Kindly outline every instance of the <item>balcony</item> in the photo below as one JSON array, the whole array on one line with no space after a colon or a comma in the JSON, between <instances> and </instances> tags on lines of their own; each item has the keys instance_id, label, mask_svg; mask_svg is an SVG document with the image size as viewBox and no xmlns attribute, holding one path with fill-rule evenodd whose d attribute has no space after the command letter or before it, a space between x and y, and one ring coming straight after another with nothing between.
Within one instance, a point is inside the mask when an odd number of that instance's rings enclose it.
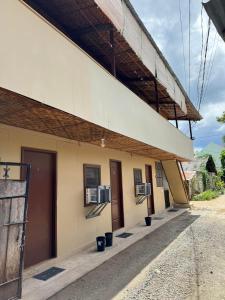
<instances>
[{"instance_id":1,"label":"balcony","mask_svg":"<svg viewBox=\"0 0 225 300\"><path fill-rule=\"evenodd\" d=\"M80 141L99 145L103 137L107 147L159 159L169 159L176 158L180 160L189 160L193 158L192 141L175 128L162 116L119 81L63 34L21 2L17 1L5 1L0 4L0 27L2 31L2 46L0 50L0 68L5 71L0 73L0 122L5 124L42 132Z\"/></svg>"}]
</instances>

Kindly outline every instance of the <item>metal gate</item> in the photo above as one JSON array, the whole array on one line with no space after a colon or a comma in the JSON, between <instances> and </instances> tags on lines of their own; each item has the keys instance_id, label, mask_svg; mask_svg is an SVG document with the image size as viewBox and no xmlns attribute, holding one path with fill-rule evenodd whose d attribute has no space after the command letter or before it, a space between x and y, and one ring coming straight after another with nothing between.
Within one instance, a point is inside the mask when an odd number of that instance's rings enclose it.
<instances>
[{"instance_id":1,"label":"metal gate","mask_svg":"<svg viewBox=\"0 0 225 300\"><path fill-rule=\"evenodd\" d=\"M28 201L28 192L30 172L30 164L25 164L4 162L0 162L0 239L0 299L3 300L21 299L22 289L22 276L24 252L25 232Z\"/></svg>"}]
</instances>

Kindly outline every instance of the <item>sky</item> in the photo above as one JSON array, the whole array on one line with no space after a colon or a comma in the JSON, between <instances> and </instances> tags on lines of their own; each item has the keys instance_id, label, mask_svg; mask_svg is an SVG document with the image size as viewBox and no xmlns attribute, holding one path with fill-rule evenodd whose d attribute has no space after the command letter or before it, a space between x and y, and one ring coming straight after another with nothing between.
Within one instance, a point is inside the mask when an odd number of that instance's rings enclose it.
<instances>
[{"instance_id":1,"label":"sky","mask_svg":"<svg viewBox=\"0 0 225 300\"><path fill-rule=\"evenodd\" d=\"M131 0L132 4L143 22L174 71L188 93L189 63L189 27L188 0L180 0L183 32L184 47L183 48L181 26L179 8L179 0ZM206 67L206 83L205 95L203 98L200 110L203 120L193 125L193 134L195 138L194 144L195 150L199 151L211 142L223 145L222 136L225 135L225 126L217 122L216 117L220 116L225 110L225 43L217 33L213 24L211 24L209 39L208 56ZM198 99L198 94L197 89L199 72L201 60L202 38L202 29L203 27L204 45L205 45L208 27L208 16L203 8L201 17L201 0L191 0L191 56L190 63L191 67L190 78L190 98L195 105ZM187 122L180 122L179 127L184 133L188 133L189 131ZM203 26L201 26L201 20L203 20Z\"/></svg>"}]
</instances>

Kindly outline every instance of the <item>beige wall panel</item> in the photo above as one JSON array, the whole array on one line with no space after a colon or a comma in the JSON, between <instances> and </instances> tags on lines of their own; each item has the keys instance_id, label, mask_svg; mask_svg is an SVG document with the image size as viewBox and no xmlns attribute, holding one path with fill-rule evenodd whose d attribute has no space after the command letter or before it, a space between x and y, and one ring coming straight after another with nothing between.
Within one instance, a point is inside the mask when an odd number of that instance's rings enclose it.
<instances>
[{"instance_id":1,"label":"beige wall panel","mask_svg":"<svg viewBox=\"0 0 225 300\"><path fill-rule=\"evenodd\" d=\"M0 86L32 98L44 103L75 115L116 132L188 159L193 159L192 141L184 135L133 93L107 72L86 54L22 3L16 0L0 1L0 26L1 36L0 59L0 69L5 71L0 73Z\"/></svg>"},{"instance_id":2,"label":"beige wall panel","mask_svg":"<svg viewBox=\"0 0 225 300\"><path fill-rule=\"evenodd\" d=\"M118 31L122 31L124 26L124 18L123 13L121 0L95 0L96 3L101 9L109 18L113 23L116 27Z\"/></svg>"},{"instance_id":3,"label":"beige wall panel","mask_svg":"<svg viewBox=\"0 0 225 300\"><path fill-rule=\"evenodd\" d=\"M147 214L147 205L146 201L141 205L136 206L134 192L134 187L133 168L142 168L143 181L145 182L145 164L151 164L153 168L153 178L156 213L165 209L164 203L163 188L156 188L155 171L155 161L141 156L132 156L126 152L116 151L87 144L82 144L53 136L7 126L0 124L0 155L1 161L21 162L21 147L27 147L55 151L57 152L57 216L58 256L64 256L69 254L73 251L94 241L96 236L112 230L111 223L111 205L108 205L100 217L87 220L85 216L89 208L84 208L83 203L83 165L84 163L101 165L102 184L110 184L110 178L109 159L121 160L122 166L122 173L123 187L125 227L129 228L144 220L144 218Z\"/></svg>"},{"instance_id":4,"label":"beige wall panel","mask_svg":"<svg viewBox=\"0 0 225 300\"><path fill-rule=\"evenodd\" d=\"M142 30L137 22L134 18L130 10L123 1L123 12L125 20L124 25L123 35L128 43L132 48L137 55L141 58L142 52Z\"/></svg>"}]
</instances>

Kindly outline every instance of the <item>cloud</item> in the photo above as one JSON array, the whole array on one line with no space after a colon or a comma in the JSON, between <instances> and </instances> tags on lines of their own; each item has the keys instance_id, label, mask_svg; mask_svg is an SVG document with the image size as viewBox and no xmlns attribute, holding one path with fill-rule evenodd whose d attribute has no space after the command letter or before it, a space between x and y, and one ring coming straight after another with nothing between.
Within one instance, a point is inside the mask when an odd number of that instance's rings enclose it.
<instances>
[{"instance_id":1,"label":"cloud","mask_svg":"<svg viewBox=\"0 0 225 300\"><path fill-rule=\"evenodd\" d=\"M187 89L185 77L188 78L188 35L189 31L188 22L188 1L181 0L181 7L185 54L185 62L186 76L184 70L183 50L181 29L179 11L179 0L172 1L158 0L131 0L132 3L140 17L166 58L183 85ZM225 86L224 82L225 74L225 44L217 33L213 25L211 24L205 79L206 77L205 94L202 100L200 113L205 118L194 126L193 133L197 137L194 143L194 147L201 148L211 142L222 143L222 136L225 135L225 128L221 124L217 122L216 117L221 115L225 108ZM193 103L197 105L198 99L198 93L197 86L201 59L202 37L201 14L201 0L192 1L191 12L191 98ZM208 17L203 8L202 12L203 20L203 36L205 45L208 27ZM188 126L183 122L179 122L179 128L183 131L188 134Z\"/></svg>"}]
</instances>

